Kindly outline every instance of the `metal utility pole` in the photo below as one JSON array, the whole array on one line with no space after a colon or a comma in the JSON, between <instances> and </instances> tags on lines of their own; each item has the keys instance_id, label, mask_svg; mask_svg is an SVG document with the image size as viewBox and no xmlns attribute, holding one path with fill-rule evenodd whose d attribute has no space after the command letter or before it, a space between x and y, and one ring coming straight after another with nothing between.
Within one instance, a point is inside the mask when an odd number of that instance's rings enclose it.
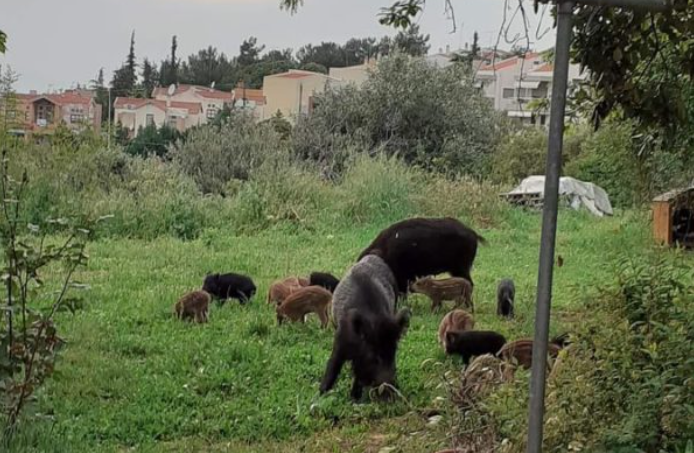
<instances>
[{"instance_id":1,"label":"metal utility pole","mask_svg":"<svg viewBox=\"0 0 694 453\"><path fill-rule=\"evenodd\" d=\"M532 371L530 387L529 420L527 453L542 453L545 384L554 259L557 223L559 181L561 169L566 96L567 92L570 47L572 36L572 16L575 3L597 6L653 10L666 10L672 8L674 0L574 0L553 0L557 8L557 31L550 111L550 124L544 193L543 219L536 305L535 328L532 356ZM544 4L550 0L541 0Z\"/></svg>"},{"instance_id":2,"label":"metal utility pole","mask_svg":"<svg viewBox=\"0 0 694 453\"><path fill-rule=\"evenodd\" d=\"M111 148L111 88L109 85L108 90L108 110L107 114L108 122L108 130L107 145L109 151Z\"/></svg>"}]
</instances>

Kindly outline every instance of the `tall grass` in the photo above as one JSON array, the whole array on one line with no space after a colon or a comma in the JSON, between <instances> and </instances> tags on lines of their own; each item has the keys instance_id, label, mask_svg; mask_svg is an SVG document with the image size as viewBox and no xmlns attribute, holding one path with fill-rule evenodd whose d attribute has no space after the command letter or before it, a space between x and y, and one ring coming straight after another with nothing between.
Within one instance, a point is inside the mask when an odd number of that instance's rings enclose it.
<instances>
[{"instance_id":1,"label":"tall grass","mask_svg":"<svg viewBox=\"0 0 694 453\"><path fill-rule=\"evenodd\" d=\"M83 215L94 217L112 214L113 218L100 232L101 237L126 237L151 239L162 235L194 240L206 229L224 229L234 234L249 235L272 228L280 228L289 231L331 231L353 225L380 224L418 214L431 216L446 215L465 218L471 223L486 226L494 223L505 208L498 198L499 187L464 179L451 180L408 166L397 158L354 153L349 158L343 175L336 181L323 178L317 167L293 160L283 154L268 158L260 165L250 169L246 180L233 179L226 183L224 194L203 194L204 188L182 170L179 163L155 157L144 158L127 156L120 150L107 150L85 146L69 150L47 146L19 146L10 155L17 178L25 169L30 177L26 206L30 221L53 217Z\"/></svg>"}]
</instances>

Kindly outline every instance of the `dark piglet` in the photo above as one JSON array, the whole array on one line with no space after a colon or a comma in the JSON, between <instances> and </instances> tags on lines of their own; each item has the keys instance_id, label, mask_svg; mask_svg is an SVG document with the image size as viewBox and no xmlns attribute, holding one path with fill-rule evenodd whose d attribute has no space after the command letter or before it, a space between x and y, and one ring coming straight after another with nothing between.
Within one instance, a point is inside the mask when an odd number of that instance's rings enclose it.
<instances>
[{"instance_id":1,"label":"dark piglet","mask_svg":"<svg viewBox=\"0 0 694 453\"><path fill-rule=\"evenodd\" d=\"M229 299L236 299L243 304L249 301L256 294L256 287L252 279L244 275L232 273L222 274L208 274L205 279L202 289L223 302Z\"/></svg>"},{"instance_id":2,"label":"dark piglet","mask_svg":"<svg viewBox=\"0 0 694 453\"><path fill-rule=\"evenodd\" d=\"M332 275L332 274L320 272L312 272L309 277L309 285L314 286L318 286L322 287L326 289L332 293L334 292L339 283L339 279Z\"/></svg>"},{"instance_id":3,"label":"dark piglet","mask_svg":"<svg viewBox=\"0 0 694 453\"><path fill-rule=\"evenodd\" d=\"M396 377L396 355L398 343L409 323L410 313L407 309L394 314L394 290L380 287L382 280L365 272L357 270L348 274L339 285L333 298L334 311L338 327L334 338L333 349L320 386L320 392L324 393L332 389L345 362L351 362L354 378L350 396L356 400L360 399L366 386L376 387L384 384L395 385Z\"/></svg>"},{"instance_id":4,"label":"dark piglet","mask_svg":"<svg viewBox=\"0 0 694 453\"><path fill-rule=\"evenodd\" d=\"M514 282L510 279L504 279L499 282L497 293L497 315L502 317L513 318L514 314L515 287Z\"/></svg>"},{"instance_id":5,"label":"dark piglet","mask_svg":"<svg viewBox=\"0 0 694 453\"><path fill-rule=\"evenodd\" d=\"M467 331L463 332L453 331L446 332L446 354L457 354L462 356L465 366L469 363L471 357L487 354L496 355L504 345L506 341L505 337L497 332L489 331Z\"/></svg>"},{"instance_id":6,"label":"dark piglet","mask_svg":"<svg viewBox=\"0 0 694 453\"><path fill-rule=\"evenodd\" d=\"M399 293L403 295L407 294L409 283L420 277L448 272L453 276L465 278L472 284L470 273L477 251L478 243L485 243L484 239L473 230L454 218L414 218L396 223L382 231L366 249L360 254L359 259L370 254L381 256L391 269L396 279Z\"/></svg>"}]
</instances>

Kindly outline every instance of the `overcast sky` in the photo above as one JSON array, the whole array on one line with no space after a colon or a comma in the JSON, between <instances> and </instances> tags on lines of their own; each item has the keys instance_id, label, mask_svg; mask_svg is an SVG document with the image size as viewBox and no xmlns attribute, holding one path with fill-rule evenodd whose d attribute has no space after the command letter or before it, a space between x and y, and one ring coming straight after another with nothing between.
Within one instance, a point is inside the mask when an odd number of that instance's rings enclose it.
<instances>
[{"instance_id":1,"label":"overcast sky","mask_svg":"<svg viewBox=\"0 0 694 453\"><path fill-rule=\"evenodd\" d=\"M279 9L279 0L2 0L0 28L8 34L8 52L0 61L3 66L9 64L20 76L17 91L64 89L94 78L100 67L104 67L108 80L112 70L120 66L127 55L131 30L136 32L136 54L139 62L145 56L158 62L168 54L172 35L178 35L179 56L185 56L211 44L228 55L237 55L240 43L249 36L254 36L269 49L290 47L296 49L304 44L330 40L342 43L352 37L380 36L394 33L393 29L379 25L377 17L380 8L390 4L392 0L305 0L305 4L295 16ZM503 19L504 0L453 0L458 31L451 34L453 24L444 14L444 0L428 0L427 9L419 20L422 31L431 35L431 53L448 45L458 48L471 41L473 32L478 30L482 46L494 44ZM553 45L554 34L553 29L533 46L542 49ZM529 11L533 23L531 39L536 41L536 17ZM511 35L522 29L517 19ZM551 26L551 19L547 13L543 27Z\"/></svg>"}]
</instances>

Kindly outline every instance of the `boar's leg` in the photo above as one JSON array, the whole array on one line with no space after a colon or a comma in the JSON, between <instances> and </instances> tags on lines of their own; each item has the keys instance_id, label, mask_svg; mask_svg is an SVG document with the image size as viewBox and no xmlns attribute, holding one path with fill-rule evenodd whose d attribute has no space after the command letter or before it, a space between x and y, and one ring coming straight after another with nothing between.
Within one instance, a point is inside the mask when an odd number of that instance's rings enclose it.
<instances>
[{"instance_id":1,"label":"boar's leg","mask_svg":"<svg viewBox=\"0 0 694 453\"><path fill-rule=\"evenodd\" d=\"M335 344L330 358L327 364L326 370L320 386L320 393L322 394L327 392L333 388L343 366L345 361L345 357L339 346ZM335 343L340 340L337 337Z\"/></svg>"},{"instance_id":2,"label":"boar's leg","mask_svg":"<svg viewBox=\"0 0 694 453\"><path fill-rule=\"evenodd\" d=\"M281 326L283 322L283 317L278 311L277 316L278 327L279 326Z\"/></svg>"},{"instance_id":3,"label":"boar's leg","mask_svg":"<svg viewBox=\"0 0 694 453\"><path fill-rule=\"evenodd\" d=\"M326 328L328 324L329 321L328 310L327 308L323 309L319 309L317 313L321 323L321 328Z\"/></svg>"},{"instance_id":4,"label":"boar's leg","mask_svg":"<svg viewBox=\"0 0 694 453\"><path fill-rule=\"evenodd\" d=\"M432 297L432 303L431 310L432 312L437 311L438 311L441 305L441 299L438 297Z\"/></svg>"},{"instance_id":5,"label":"boar's leg","mask_svg":"<svg viewBox=\"0 0 694 453\"><path fill-rule=\"evenodd\" d=\"M356 400L360 400L363 394L363 386L359 380L355 377L353 383L350 394L352 399L356 401Z\"/></svg>"}]
</instances>

